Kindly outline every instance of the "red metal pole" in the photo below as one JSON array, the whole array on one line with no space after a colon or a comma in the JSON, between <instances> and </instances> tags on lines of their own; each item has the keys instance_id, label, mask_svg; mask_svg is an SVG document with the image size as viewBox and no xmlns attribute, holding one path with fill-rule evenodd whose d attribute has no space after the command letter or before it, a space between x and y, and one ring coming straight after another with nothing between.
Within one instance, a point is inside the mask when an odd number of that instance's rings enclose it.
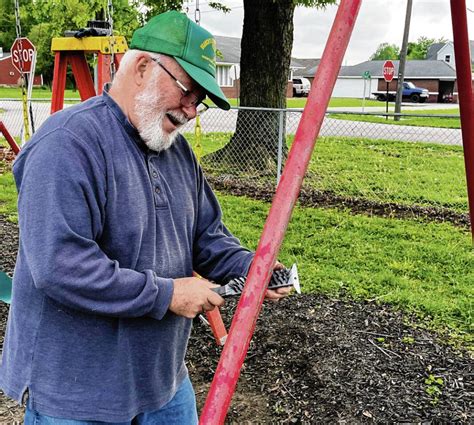
<instances>
[{"instance_id":1,"label":"red metal pole","mask_svg":"<svg viewBox=\"0 0 474 425\"><path fill-rule=\"evenodd\" d=\"M9 144L11 148L15 154L16 155L20 152L20 148L11 135L2 121L0 121L0 133L2 133Z\"/></svg>"},{"instance_id":2,"label":"red metal pole","mask_svg":"<svg viewBox=\"0 0 474 425\"><path fill-rule=\"evenodd\" d=\"M200 419L200 424L223 424L234 392L243 362L245 358L261 307L272 269L280 247L306 172L325 114L362 0L341 0L313 85L296 134L294 142L288 157L284 172L281 177L247 280L245 287L236 310L232 324L205 404Z\"/></svg>"},{"instance_id":3,"label":"red metal pole","mask_svg":"<svg viewBox=\"0 0 474 425\"><path fill-rule=\"evenodd\" d=\"M464 153L465 167L471 227L471 233L474 243L474 131L474 115L471 68L470 45L467 26L466 5L465 0L451 0L451 11L456 70L461 120L461 125Z\"/></svg>"}]
</instances>

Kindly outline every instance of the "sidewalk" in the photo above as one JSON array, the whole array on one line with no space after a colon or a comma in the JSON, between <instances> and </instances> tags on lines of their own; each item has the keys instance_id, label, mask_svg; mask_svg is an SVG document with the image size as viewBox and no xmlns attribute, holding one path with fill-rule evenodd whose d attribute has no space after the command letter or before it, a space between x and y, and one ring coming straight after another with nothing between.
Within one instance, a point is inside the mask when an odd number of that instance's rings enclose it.
<instances>
[{"instance_id":1,"label":"sidewalk","mask_svg":"<svg viewBox=\"0 0 474 425\"><path fill-rule=\"evenodd\" d=\"M403 102L402 105L401 112L409 111L411 112L416 111L416 113L423 113L423 110L440 110L453 109L453 114L458 113L459 109L459 104L455 103L419 103ZM329 107L328 111L334 112L334 111L357 112L386 112L386 107L384 102L380 102L380 106L365 106L363 110L362 107ZM389 101L389 113L394 113L394 103Z\"/></svg>"}]
</instances>

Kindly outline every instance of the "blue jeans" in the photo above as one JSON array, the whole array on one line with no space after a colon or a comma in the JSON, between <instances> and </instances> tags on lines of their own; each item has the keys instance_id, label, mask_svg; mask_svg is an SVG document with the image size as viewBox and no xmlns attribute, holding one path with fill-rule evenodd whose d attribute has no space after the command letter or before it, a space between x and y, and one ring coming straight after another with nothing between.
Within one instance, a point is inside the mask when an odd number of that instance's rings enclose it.
<instances>
[{"instance_id":1,"label":"blue jeans","mask_svg":"<svg viewBox=\"0 0 474 425\"><path fill-rule=\"evenodd\" d=\"M117 423L113 422L89 421L75 420L58 418L44 415L27 407L25 412L24 425L98 425L102 424L113 425L186 425L194 425L198 423L195 394L190 380L188 376L181 385L173 398L167 404L157 411L146 413L141 413L130 421Z\"/></svg>"}]
</instances>

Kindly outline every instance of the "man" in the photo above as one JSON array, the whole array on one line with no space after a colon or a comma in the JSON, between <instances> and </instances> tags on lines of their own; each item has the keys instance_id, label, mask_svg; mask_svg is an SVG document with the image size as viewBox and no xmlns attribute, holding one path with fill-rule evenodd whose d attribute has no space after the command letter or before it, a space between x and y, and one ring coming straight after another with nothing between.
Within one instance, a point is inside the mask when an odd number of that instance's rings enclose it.
<instances>
[{"instance_id":1,"label":"man","mask_svg":"<svg viewBox=\"0 0 474 425\"><path fill-rule=\"evenodd\" d=\"M177 12L168 12L154 18L134 34L129 52L125 55L110 91L52 116L26 145L14 164L14 174L19 192L20 245L14 279L12 301L0 372L0 383L6 394L19 401L27 402L25 424L83 424L98 421L123 424L196 423L197 417L194 394L184 361L192 317L223 304L223 299L211 289L218 282L247 273L253 254L241 246L222 224L220 208L188 144L177 130L196 115L196 108L207 94L220 108L229 109L229 104L215 80L215 42L211 34ZM288 293L288 289L267 292L267 298L277 300ZM192 278L193 270L210 280Z\"/></svg>"}]
</instances>

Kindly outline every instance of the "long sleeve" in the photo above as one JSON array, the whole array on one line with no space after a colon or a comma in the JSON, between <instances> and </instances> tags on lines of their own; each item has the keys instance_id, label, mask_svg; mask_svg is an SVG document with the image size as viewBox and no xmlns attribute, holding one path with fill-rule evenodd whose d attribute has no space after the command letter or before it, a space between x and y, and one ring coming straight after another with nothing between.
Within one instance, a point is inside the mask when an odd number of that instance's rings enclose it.
<instances>
[{"instance_id":1,"label":"long sleeve","mask_svg":"<svg viewBox=\"0 0 474 425\"><path fill-rule=\"evenodd\" d=\"M199 210L197 220L197 229L194 243L195 263L195 268L199 273L208 278L217 282L224 282L234 277L246 275L252 261L254 254L240 245L240 241L230 233L222 221L222 213L218 202L203 174L199 166L198 169L199 177L198 198Z\"/></svg>"},{"instance_id":2,"label":"long sleeve","mask_svg":"<svg viewBox=\"0 0 474 425\"><path fill-rule=\"evenodd\" d=\"M47 143L36 143L24 160L21 155L15 165L15 174L19 188L19 214L20 226L28 233L22 239L22 248L28 261L35 286L57 302L82 311L112 316L135 317L147 314L158 319L162 318L168 308L172 293L172 280L158 277L152 270L134 270L122 267L119 262L108 257L98 244L104 229L106 199L105 168L100 157L74 135L63 129L49 133Z\"/></svg>"}]
</instances>

